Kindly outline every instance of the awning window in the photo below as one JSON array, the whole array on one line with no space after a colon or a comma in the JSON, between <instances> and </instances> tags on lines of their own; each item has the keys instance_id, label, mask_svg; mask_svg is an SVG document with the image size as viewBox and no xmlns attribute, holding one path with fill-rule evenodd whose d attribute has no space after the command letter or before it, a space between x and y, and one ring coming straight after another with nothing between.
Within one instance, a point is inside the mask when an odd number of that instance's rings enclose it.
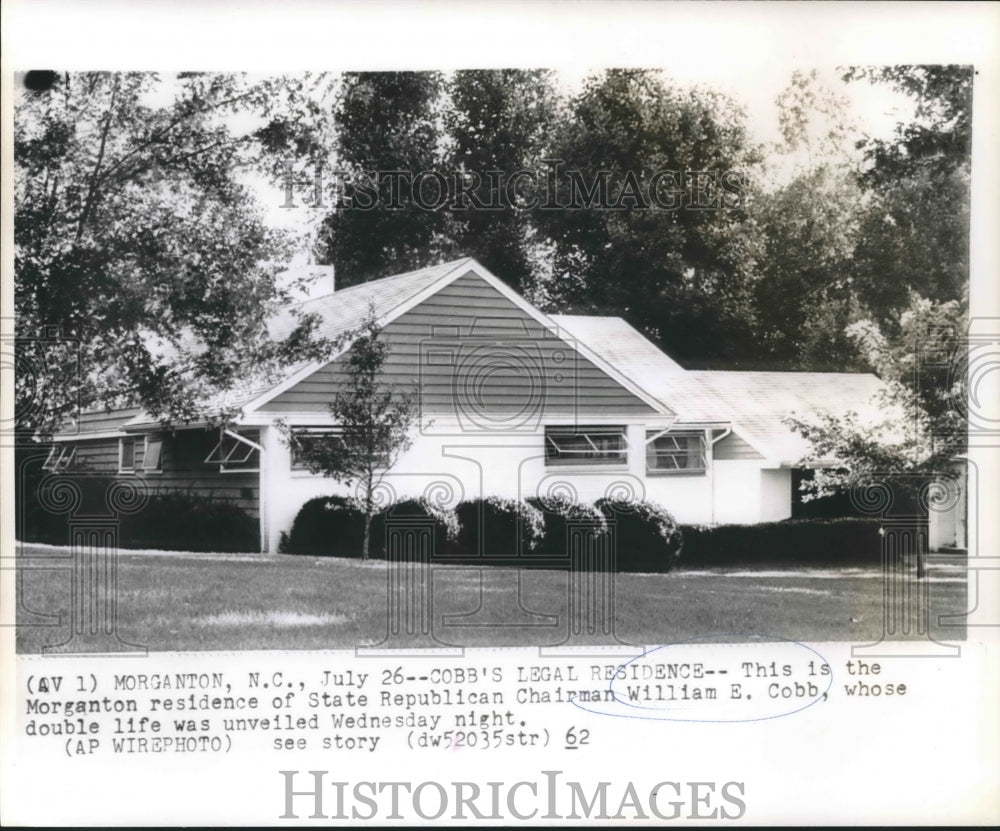
<instances>
[{"instance_id":1,"label":"awning window","mask_svg":"<svg viewBox=\"0 0 1000 831\"><path fill-rule=\"evenodd\" d=\"M259 459L260 449L259 445L246 435L226 430L221 433L220 439L206 458L204 463L211 464L219 464L221 472L250 471L259 469Z\"/></svg>"},{"instance_id":2,"label":"awning window","mask_svg":"<svg viewBox=\"0 0 1000 831\"><path fill-rule=\"evenodd\" d=\"M162 470L162 439L158 437L149 437L146 441L145 453L143 460L143 470L148 472Z\"/></svg>"},{"instance_id":3,"label":"awning window","mask_svg":"<svg viewBox=\"0 0 1000 831\"><path fill-rule=\"evenodd\" d=\"M545 428L545 460L547 465L576 464L624 464L627 460L627 444L624 426L606 426L578 427L550 426Z\"/></svg>"},{"instance_id":4,"label":"awning window","mask_svg":"<svg viewBox=\"0 0 1000 831\"><path fill-rule=\"evenodd\" d=\"M666 433L650 431L647 433L646 454L646 462L647 472L651 474L692 473L703 473L706 469L705 441L703 432Z\"/></svg>"}]
</instances>

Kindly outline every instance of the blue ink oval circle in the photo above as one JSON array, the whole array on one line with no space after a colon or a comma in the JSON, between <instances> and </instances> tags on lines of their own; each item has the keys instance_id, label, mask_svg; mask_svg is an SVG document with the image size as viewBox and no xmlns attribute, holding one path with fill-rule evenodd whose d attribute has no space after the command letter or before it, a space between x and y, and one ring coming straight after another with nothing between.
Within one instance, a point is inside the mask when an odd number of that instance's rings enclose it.
<instances>
[{"instance_id":1,"label":"blue ink oval circle","mask_svg":"<svg viewBox=\"0 0 1000 831\"><path fill-rule=\"evenodd\" d=\"M571 699L574 705L588 712L614 717L665 721L731 723L760 721L789 716L827 700L834 678L832 668L821 654L811 647L791 639L762 634L721 633L697 637L655 647L619 666L599 700L583 700L579 693ZM734 655L734 660L720 660L714 650L709 661L696 655L706 644L751 653L760 646L767 650L755 657L749 654Z\"/></svg>"}]
</instances>

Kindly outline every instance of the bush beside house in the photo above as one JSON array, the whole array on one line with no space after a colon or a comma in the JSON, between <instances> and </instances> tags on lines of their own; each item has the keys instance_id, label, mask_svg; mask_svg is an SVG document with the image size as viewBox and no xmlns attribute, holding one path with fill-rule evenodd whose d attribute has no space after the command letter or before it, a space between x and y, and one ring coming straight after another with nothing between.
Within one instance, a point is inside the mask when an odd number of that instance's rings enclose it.
<instances>
[{"instance_id":1,"label":"bush beside house","mask_svg":"<svg viewBox=\"0 0 1000 831\"><path fill-rule=\"evenodd\" d=\"M790 520L750 525L682 526L684 568L717 567L746 567L859 566L880 564L881 555L880 523L876 519L839 518Z\"/></svg>"},{"instance_id":2,"label":"bush beside house","mask_svg":"<svg viewBox=\"0 0 1000 831\"><path fill-rule=\"evenodd\" d=\"M361 558L364 529L364 513L355 499L330 495L309 500L298 513L289 532L283 534L279 552L291 554ZM455 512L418 499L400 501L373 517L370 532L370 558L383 560L387 555L387 532L389 525L404 529L409 524L432 531L438 556L454 544L459 530L459 524Z\"/></svg>"},{"instance_id":3,"label":"bush beside house","mask_svg":"<svg viewBox=\"0 0 1000 831\"><path fill-rule=\"evenodd\" d=\"M254 552L260 549L258 521L237 505L227 500L211 499L184 491L152 495L143 509L137 513L122 515L120 527L120 543L123 547L142 548L158 548L199 552Z\"/></svg>"},{"instance_id":4,"label":"bush beside house","mask_svg":"<svg viewBox=\"0 0 1000 831\"><path fill-rule=\"evenodd\" d=\"M540 553L540 548L544 535L544 526L542 514L537 508L523 501L496 497L465 501L457 505L456 512L459 525L457 539L447 548L446 555L451 562L480 563L487 557L491 562L509 560L514 565L523 564L527 559Z\"/></svg>"},{"instance_id":5,"label":"bush beside house","mask_svg":"<svg viewBox=\"0 0 1000 831\"><path fill-rule=\"evenodd\" d=\"M617 562L619 571L644 572L658 572L669 571L676 565L682 549L682 534L672 515L662 507L647 501L628 501L600 499L595 506L615 528Z\"/></svg>"},{"instance_id":6,"label":"bush beside house","mask_svg":"<svg viewBox=\"0 0 1000 831\"><path fill-rule=\"evenodd\" d=\"M203 552L254 552L260 549L258 522L232 501L211 498L198 494L178 491L150 495L136 512L118 511L118 547L123 548L146 548ZM31 484L36 494L39 487L46 489L39 497L19 500L19 511L16 521L16 535L21 541L63 545L71 543L70 518L72 514L82 517L114 516L104 498L116 479L88 475L44 480L38 476ZM71 495L74 491L80 494L80 504L74 506Z\"/></svg>"},{"instance_id":7,"label":"bush beside house","mask_svg":"<svg viewBox=\"0 0 1000 831\"><path fill-rule=\"evenodd\" d=\"M279 551L285 553L319 556L360 557L362 549L364 515L353 499L336 496L314 498L307 501L297 514L290 530L282 535ZM373 552L382 550L376 544L372 545ZM373 533L373 543L379 539Z\"/></svg>"},{"instance_id":8,"label":"bush beside house","mask_svg":"<svg viewBox=\"0 0 1000 831\"><path fill-rule=\"evenodd\" d=\"M612 521L616 528L619 571L667 571L675 564L680 551L680 533L670 513L650 503L602 503L587 505L559 499L523 501L492 497L461 502L454 511L437 508L419 499L399 503L374 517L371 536L371 556L385 558L387 522L403 530L410 518L416 527L433 528L437 562L472 565L480 564L551 567L567 561L570 525L574 523L604 534ZM352 500L341 497L325 497L308 501L298 513L290 532L283 537L282 553L354 557L360 556L364 516Z\"/></svg>"}]
</instances>

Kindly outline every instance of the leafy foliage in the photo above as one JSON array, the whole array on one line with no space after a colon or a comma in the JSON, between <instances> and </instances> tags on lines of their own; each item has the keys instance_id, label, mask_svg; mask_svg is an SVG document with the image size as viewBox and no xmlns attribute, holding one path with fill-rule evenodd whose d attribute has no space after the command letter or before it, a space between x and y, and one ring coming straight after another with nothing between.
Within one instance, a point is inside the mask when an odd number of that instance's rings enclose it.
<instances>
[{"instance_id":1,"label":"leafy foliage","mask_svg":"<svg viewBox=\"0 0 1000 831\"><path fill-rule=\"evenodd\" d=\"M167 491L150 495L139 512L120 514L117 540L120 547L203 552L254 552L260 549L258 521L233 501L185 491ZM105 495L115 479L106 476L74 475L72 471L55 478L33 473L21 485L21 499L16 532L19 540L69 545L71 541L70 516L45 508L46 502L39 498L39 489L59 488L67 478L80 490L81 498L78 514L107 515Z\"/></svg>"},{"instance_id":2,"label":"leafy foliage","mask_svg":"<svg viewBox=\"0 0 1000 831\"><path fill-rule=\"evenodd\" d=\"M460 503L456 509L460 527L456 545L452 553L460 557L469 558L487 557L495 560L508 558L514 566L524 562L522 558L537 553L542 542L545 530L543 515L539 509L521 500L491 496L484 499L471 500Z\"/></svg>"},{"instance_id":3,"label":"leafy foliage","mask_svg":"<svg viewBox=\"0 0 1000 831\"><path fill-rule=\"evenodd\" d=\"M361 204L359 189L371 185L378 193L378 202L369 209L336 209L323 219L316 251L324 262L334 263L342 287L417 268L437 261L441 252L436 242L443 229L444 214L425 210L411 202L409 188L400 189L398 181L388 176L380 184L367 177L378 172L406 171L415 176L418 172L439 170L441 157L437 119L444 78L438 72L369 72L343 74L341 95L333 115L336 133L334 152L338 169L346 174L344 197Z\"/></svg>"},{"instance_id":4,"label":"leafy foliage","mask_svg":"<svg viewBox=\"0 0 1000 831\"><path fill-rule=\"evenodd\" d=\"M605 498L597 501L595 505L615 527L618 567L624 571L668 571L674 567L681 553L683 539L679 527L671 514L661 506L645 500L625 501Z\"/></svg>"},{"instance_id":5,"label":"leafy foliage","mask_svg":"<svg viewBox=\"0 0 1000 831\"><path fill-rule=\"evenodd\" d=\"M357 557L362 550L365 517L357 501L349 497L329 496L315 498L306 502L298 512L288 533L282 536L280 553L326 556Z\"/></svg>"},{"instance_id":6,"label":"leafy foliage","mask_svg":"<svg viewBox=\"0 0 1000 831\"><path fill-rule=\"evenodd\" d=\"M711 91L674 89L657 71L610 70L592 77L569 105L569 114L558 127L552 154L565 163L565 171L578 171L587 184L605 179L610 209L596 205L576 205L568 172L559 178L558 202L573 209L537 211L537 222L554 247L552 286L547 290L559 310L622 315L679 359L736 357L751 336L753 324L749 301L750 280L758 254L758 237L748 216L739 178L726 193L719 182L706 189L717 209L699 210L688 207L703 198L692 172L707 171L745 176L759 158L746 133L743 114L733 102ZM676 189L681 203L676 210L646 208L633 194L638 177L652 178L658 171L674 171L686 181L661 181L658 190Z\"/></svg>"},{"instance_id":7,"label":"leafy foliage","mask_svg":"<svg viewBox=\"0 0 1000 831\"><path fill-rule=\"evenodd\" d=\"M67 73L54 76L47 89L19 94L15 118L15 289L19 363L37 371L52 364L48 356L73 341L79 356L79 379L45 373L46 384L19 388L20 428L45 434L80 405L139 403L154 415L189 420L202 415L197 403L249 372L283 365L310 351L314 321L300 316L286 338L273 341L266 322L281 299L273 281L274 264L288 258L291 240L267 227L239 173L260 158L254 138L233 133L229 120L249 111L267 113L282 81L250 82L239 76L189 73L171 78L145 73Z\"/></svg>"},{"instance_id":8,"label":"leafy foliage","mask_svg":"<svg viewBox=\"0 0 1000 831\"><path fill-rule=\"evenodd\" d=\"M813 420L789 419L789 424L809 440L812 449L804 462L810 464L825 460L837 460L837 467L817 470L813 478L803 481L804 498L825 497L873 482L895 473L923 473L948 476L949 461L965 450L967 425L961 407L966 395L966 379L962 373L961 351L964 347L965 319L963 304L955 300L941 305L913 294L909 308L899 317L899 336L890 339L871 321L859 321L848 330L886 385L878 405L885 419L875 425L853 413L842 416L821 413Z\"/></svg>"},{"instance_id":9,"label":"leafy foliage","mask_svg":"<svg viewBox=\"0 0 1000 831\"><path fill-rule=\"evenodd\" d=\"M531 498L526 500L530 506L540 511L543 517L544 527L542 549L545 554L555 557L568 557L570 544L568 524L577 523L591 527L599 533L606 533L607 523L604 514L594 505L575 502L563 497L547 497L543 499Z\"/></svg>"},{"instance_id":10,"label":"leafy foliage","mask_svg":"<svg viewBox=\"0 0 1000 831\"><path fill-rule=\"evenodd\" d=\"M969 260L969 191L972 70L965 66L899 66L849 69L844 80L864 79L876 83L887 83L915 100L917 114L913 123L898 125L893 140L867 140L860 143L869 166L858 178L868 200L861 214L849 282L860 311L845 331L867 363L888 386L880 404L887 417L882 424L862 423L854 414L842 419L827 415L809 423L794 419L788 422L812 442L810 460L838 459L839 468L821 470L803 484L805 498L823 497L899 473L949 476L951 458L965 450L963 407L966 391L961 358L967 324Z\"/></svg>"},{"instance_id":11,"label":"leafy foliage","mask_svg":"<svg viewBox=\"0 0 1000 831\"><path fill-rule=\"evenodd\" d=\"M794 568L822 566L842 567L855 565L870 566L879 564L882 550L881 523L878 519L839 518L829 519L790 520L749 525L680 526L683 537L683 559L685 568L703 568L707 567Z\"/></svg>"},{"instance_id":12,"label":"leafy foliage","mask_svg":"<svg viewBox=\"0 0 1000 831\"><path fill-rule=\"evenodd\" d=\"M845 79L887 84L911 97L917 110L913 122L898 125L892 140L869 139L860 143L869 164L859 181L874 198L864 218L855 259L855 284L862 303L869 308L876 322L894 335L899 313L907 306L911 291L938 303L962 299L969 277L969 223L971 156L971 117L972 67L943 65L857 68L846 73Z\"/></svg>"},{"instance_id":13,"label":"leafy foliage","mask_svg":"<svg viewBox=\"0 0 1000 831\"><path fill-rule=\"evenodd\" d=\"M522 169L534 173L541 170L560 111L560 102L555 88L554 73L547 70L506 69L502 70L463 70L455 72L448 85L448 103L444 117L451 169L464 171L480 184L472 189L471 208L451 211L449 234L454 255L470 254L516 290L523 292L532 287L537 269L537 235L529 212L510 204L508 193L499 178L486 175L491 171L503 171L508 180ZM473 198L490 209L477 209Z\"/></svg>"}]
</instances>

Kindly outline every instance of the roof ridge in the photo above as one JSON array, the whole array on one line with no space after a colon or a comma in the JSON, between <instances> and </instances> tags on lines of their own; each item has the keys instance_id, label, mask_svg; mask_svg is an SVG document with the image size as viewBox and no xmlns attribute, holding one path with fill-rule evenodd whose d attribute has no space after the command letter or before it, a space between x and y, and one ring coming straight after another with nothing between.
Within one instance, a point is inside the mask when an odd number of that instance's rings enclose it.
<instances>
[{"instance_id":1,"label":"roof ridge","mask_svg":"<svg viewBox=\"0 0 1000 831\"><path fill-rule=\"evenodd\" d=\"M878 378L874 372L861 370L853 371L800 370L718 370L692 369L687 371L693 374L700 374L759 375L774 375L779 376L802 375L822 375L826 376L837 375L854 377L868 375Z\"/></svg>"},{"instance_id":2,"label":"roof ridge","mask_svg":"<svg viewBox=\"0 0 1000 831\"><path fill-rule=\"evenodd\" d=\"M327 299L335 295L341 296L370 285L387 281L409 277L433 270L445 270L449 271L457 267L464 262L472 261L474 258L470 256L432 264L405 272L387 275L347 286L315 297L311 297L282 306L281 309L290 309L308 303Z\"/></svg>"}]
</instances>

